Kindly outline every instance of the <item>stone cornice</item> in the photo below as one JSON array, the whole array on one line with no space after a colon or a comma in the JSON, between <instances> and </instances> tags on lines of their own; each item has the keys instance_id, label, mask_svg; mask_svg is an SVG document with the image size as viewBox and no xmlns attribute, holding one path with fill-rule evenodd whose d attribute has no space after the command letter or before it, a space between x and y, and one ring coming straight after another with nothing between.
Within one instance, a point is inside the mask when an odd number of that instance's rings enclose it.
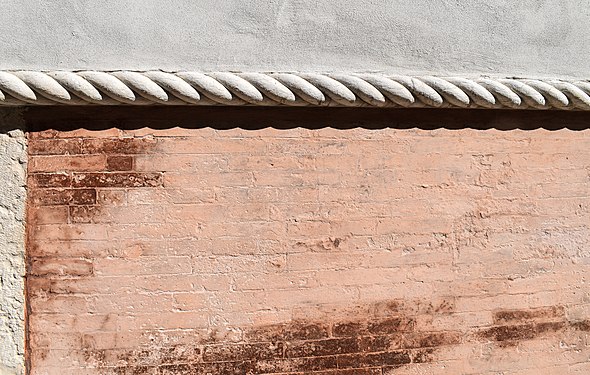
<instances>
[{"instance_id":1,"label":"stone cornice","mask_svg":"<svg viewBox=\"0 0 590 375\"><path fill-rule=\"evenodd\" d=\"M0 71L0 105L9 106L50 105L208 105L307 106L369 107L527 109L590 110L590 82L586 80L568 81L553 79L478 78L360 74L275 73L185 72L168 73L160 71L135 72L129 71L100 72L94 71L66 72L62 71Z\"/></svg>"}]
</instances>

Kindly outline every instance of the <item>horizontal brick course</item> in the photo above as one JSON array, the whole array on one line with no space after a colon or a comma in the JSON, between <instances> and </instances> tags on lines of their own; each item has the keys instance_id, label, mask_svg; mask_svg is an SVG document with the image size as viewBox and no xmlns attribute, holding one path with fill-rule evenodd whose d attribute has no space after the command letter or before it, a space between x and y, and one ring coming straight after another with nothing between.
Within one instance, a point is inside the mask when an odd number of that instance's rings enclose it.
<instances>
[{"instance_id":1,"label":"horizontal brick course","mask_svg":"<svg viewBox=\"0 0 590 375\"><path fill-rule=\"evenodd\" d=\"M367 129L163 129L42 131L29 134L29 321L32 374L218 374L331 375L545 373L586 374L590 312L585 284L590 246L589 132L531 130Z\"/></svg>"}]
</instances>

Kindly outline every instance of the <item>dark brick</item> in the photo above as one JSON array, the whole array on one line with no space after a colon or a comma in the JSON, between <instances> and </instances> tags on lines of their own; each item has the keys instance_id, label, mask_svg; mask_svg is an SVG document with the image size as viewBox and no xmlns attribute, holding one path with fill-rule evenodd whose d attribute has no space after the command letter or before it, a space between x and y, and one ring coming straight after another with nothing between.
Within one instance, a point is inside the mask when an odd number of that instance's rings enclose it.
<instances>
[{"instance_id":1,"label":"dark brick","mask_svg":"<svg viewBox=\"0 0 590 375\"><path fill-rule=\"evenodd\" d=\"M554 306L550 307L522 310L508 310L496 311L494 314L494 320L496 324L511 323L527 323L532 321L552 319L565 317L565 310L563 306Z\"/></svg>"},{"instance_id":2,"label":"dark brick","mask_svg":"<svg viewBox=\"0 0 590 375\"><path fill-rule=\"evenodd\" d=\"M146 138L90 138L81 140L80 151L81 153L90 154L139 154L146 153L154 147L156 143L156 139Z\"/></svg>"},{"instance_id":3,"label":"dark brick","mask_svg":"<svg viewBox=\"0 0 590 375\"><path fill-rule=\"evenodd\" d=\"M324 357L317 357L299 358L268 360L257 361L254 373L275 373L302 372L307 374L311 372L338 368L337 357L335 356L328 356Z\"/></svg>"},{"instance_id":4,"label":"dark brick","mask_svg":"<svg viewBox=\"0 0 590 375\"><path fill-rule=\"evenodd\" d=\"M252 361L242 361L240 362L206 363L181 364L167 365L159 366L159 375L210 375L214 374L235 375L242 375L252 373L255 365Z\"/></svg>"},{"instance_id":5,"label":"dark brick","mask_svg":"<svg viewBox=\"0 0 590 375\"><path fill-rule=\"evenodd\" d=\"M434 359L433 355L435 350L434 348L425 348L427 349L422 349L413 351L412 350L410 354L412 361L412 363L425 363L432 362Z\"/></svg>"},{"instance_id":6,"label":"dark brick","mask_svg":"<svg viewBox=\"0 0 590 375\"><path fill-rule=\"evenodd\" d=\"M368 321L353 321L336 323L333 328L333 332L334 336L345 337L365 335L385 335L408 331L412 330L414 326L414 320L400 317L391 318Z\"/></svg>"},{"instance_id":7,"label":"dark brick","mask_svg":"<svg viewBox=\"0 0 590 375\"><path fill-rule=\"evenodd\" d=\"M384 336L363 336L358 338L359 352L367 353L368 352L375 352L396 350L401 348L402 339L402 335L386 335Z\"/></svg>"},{"instance_id":8,"label":"dark brick","mask_svg":"<svg viewBox=\"0 0 590 375\"><path fill-rule=\"evenodd\" d=\"M409 351L401 351L394 351L378 353L364 353L341 355L337 357L338 368L346 368L369 367L383 366L402 365L412 362L408 352Z\"/></svg>"},{"instance_id":9,"label":"dark brick","mask_svg":"<svg viewBox=\"0 0 590 375\"><path fill-rule=\"evenodd\" d=\"M362 334L366 334L366 322L340 322L335 324L334 323L333 331L333 335L342 337L349 336L357 336Z\"/></svg>"},{"instance_id":10,"label":"dark brick","mask_svg":"<svg viewBox=\"0 0 590 375\"><path fill-rule=\"evenodd\" d=\"M37 139L29 141L28 150L30 155L73 155L82 153L81 141L77 139Z\"/></svg>"},{"instance_id":11,"label":"dark brick","mask_svg":"<svg viewBox=\"0 0 590 375\"><path fill-rule=\"evenodd\" d=\"M313 340L327 338L329 334L329 328L327 324L319 323L295 322L290 323L261 326L248 329L244 334L247 341L261 342L278 341Z\"/></svg>"},{"instance_id":12,"label":"dark brick","mask_svg":"<svg viewBox=\"0 0 590 375\"><path fill-rule=\"evenodd\" d=\"M313 372L314 375L382 375L382 370L379 366L379 368L368 368L346 369L341 369L321 371ZM288 375L296 375L294 374L285 374ZM301 373L297 374L300 375Z\"/></svg>"},{"instance_id":13,"label":"dark brick","mask_svg":"<svg viewBox=\"0 0 590 375\"><path fill-rule=\"evenodd\" d=\"M541 323L537 323L536 326L536 331L538 335L546 333L557 332L565 330L567 326L566 322L543 322Z\"/></svg>"},{"instance_id":14,"label":"dark brick","mask_svg":"<svg viewBox=\"0 0 590 375\"><path fill-rule=\"evenodd\" d=\"M76 173L74 174L72 183L74 187L155 187L162 186L162 175L159 173L129 173Z\"/></svg>"},{"instance_id":15,"label":"dark brick","mask_svg":"<svg viewBox=\"0 0 590 375\"><path fill-rule=\"evenodd\" d=\"M382 365L401 365L410 363L411 359L408 351L394 351L382 353Z\"/></svg>"},{"instance_id":16,"label":"dark brick","mask_svg":"<svg viewBox=\"0 0 590 375\"><path fill-rule=\"evenodd\" d=\"M329 334L329 327L327 324L319 323L293 322L288 324L285 328L284 335L285 340L289 341L296 340L311 340L318 339L327 338Z\"/></svg>"},{"instance_id":17,"label":"dark brick","mask_svg":"<svg viewBox=\"0 0 590 375\"><path fill-rule=\"evenodd\" d=\"M107 156L107 170L112 171L131 171L133 168L133 157L125 155L117 155L113 156Z\"/></svg>"},{"instance_id":18,"label":"dark brick","mask_svg":"<svg viewBox=\"0 0 590 375\"><path fill-rule=\"evenodd\" d=\"M97 195L95 189L67 189L63 190L59 189L38 189L31 192L31 197L33 204L41 206L62 205L91 205L95 204Z\"/></svg>"},{"instance_id":19,"label":"dark brick","mask_svg":"<svg viewBox=\"0 0 590 375\"><path fill-rule=\"evenodd\" d=\"M71 175L60 173L38 173L36 174L31 174L29 177L29 185L32 187L42 188L63 187L70 187L72 183Z\"/></svg>"},{"instance_id":20,"label":"dark brick","mask_svg":"<svg viewBox=\"0 0 590 375\"><path fill-rule=\"evenodd\" d=\"M406 331L413 329L414 323L413 319L409 319L398 317L394 317L396 318L392 318L376 321L372 321L367 324L367 331L372 334L391 334Z\"/></svg>"},{"instance_id":21,"label":"dark brick","mask_svg":"<svg viewBox=\"0 0 590 375\"><path fill-rule=\"evenodd\" d=\"M206 346L203 351L203 361L208 362L220 362L246 360L261 360L266 359L279 358L283 356L283 343L275 343L267 342L269 343L247 344L234 344L212 345Z\"/></svg>"},{"instance_id":22,"label":"dark brick","mask_svg":"<svg viewBox=\"0 0 590 375\"><path fill-rule=\"evenodd\" d=\"M537 336L535 325L531 324L525 324L521 325L513 325L497 326L486 329L479 332L479 337L495 341L503 341L524 340L531 339Z\"/></svg>"},{"instance_id":23,"label":"dark brick","mask_svg":"<svg viewBox=\"0 0 590 375\"><path fill-rule=\"evenodd\" d=\"M588 332L590 332L590 320L581 320L583 321L579 321L570 323L571 327L577 330Z\"/></svg>"},{"instance_id":24,"label":"dark brick","mask_svg":"<svg viewBox=\"0 0 590 375\"><path fill-rule=\"evenodd\" d=\"M201 354L201 350L198 346L190 345L174 345L176 346L162 348L158 350L160 358L160 364L190 363L201 362L202 358Z\"/></svg>"},{"instance_id":25,"label":"dark brick","mask_svg":"<svg viewBox=\"0 0 590 375\"><path fill-rule=\"evenodd\" d=\"M354 338L339 338L337 339L331 339L315 341L307 341L288 344L285 351L285 356L290 358L297 357L325 356L349 353L355 353L360 351L358 340Z\"/></svg>"},{"instance_id":26,"label":"dark brick","mask_svg":"<svg viewBox=\"0 0 590 375\"><path fill-rule=\"evenodd\" d=\"M192 375L196 374L196 370L194 365L184 364L176 364L174 365L163 365L158 367L159 372L157 373L160 375Z\"/></svg>"},{"instance_id":27,"label":"dark brick","mask_svg":"<svg viewBox=\"0 0 590 375\"><path fill-rule=\"evenodd\" d=\"M373 367L383 365L382 353L354 353L356 354L341 355L337 357L338 368L346 368L369 367Z\"/></svg>"},{"instance_id":28,"label":"dark brick","mask_svg":"<svg viewBox=\"0 0 590 375\"><path fill-rule=\"evenodd\" d=\"M417 348L434 347L446 345L453 345L460 344L462 340L462 335L457 332L418 332L404 335L402 346L406 348Z\"/></svg>"},{"instance_id":29,"label":"dark brick","mask_svg":"<svg viewBox=\"0 0 590 375\"><path fill-rule=\"evenodd\" d=\"M113 369L113 373L117 375L158 375L159 371L157 367L141 366L120 366ZM105 374L109 374L108 369L102 369Z\"/></svg>"}]
</instances>

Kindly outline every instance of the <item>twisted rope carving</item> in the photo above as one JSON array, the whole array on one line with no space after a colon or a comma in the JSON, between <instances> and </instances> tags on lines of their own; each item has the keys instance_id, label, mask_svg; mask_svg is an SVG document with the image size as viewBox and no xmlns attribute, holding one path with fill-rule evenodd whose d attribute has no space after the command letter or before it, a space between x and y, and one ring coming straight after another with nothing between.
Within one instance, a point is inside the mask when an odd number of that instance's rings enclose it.
<instances>
[{"instance_id":1,"label":"twisted rope carving","mask_svg":"<svg viewBox=\"0 0 590 375\"><path fill-rule=\"evenodd\" d=\"M90 71L76 72L0 71L0 105L11 106L42 105L154 105L217 105L306 106L440 108L489 108L590 110L590 81L541 80L529 79L470 79L458 77L435 77L431 76L415 77L396 75L353 74L273 73L240 73L218 72L210 73L186 72L168 73L159 71L137 72L128 71L106 72Z\"/></svg>"}]
</instances>

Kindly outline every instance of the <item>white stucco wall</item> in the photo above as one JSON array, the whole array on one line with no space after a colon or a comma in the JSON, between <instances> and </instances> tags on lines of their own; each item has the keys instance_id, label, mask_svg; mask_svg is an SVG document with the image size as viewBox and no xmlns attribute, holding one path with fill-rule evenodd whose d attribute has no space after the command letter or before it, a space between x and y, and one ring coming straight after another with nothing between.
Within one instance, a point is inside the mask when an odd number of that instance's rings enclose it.
<instances>
[{"instance_id":1,"label":"white stucco wall","mask_svg":"<svg viewBox=\"0 0 590 375\"><path fill-rule=\"evenodd\" d=\"M590 2L586 0L482 0L460 1L443 0L391 1L357 0L180 0L165 2L155 0L99 1L1 0L0 25L0 69L93 69L110 70L123 69L206 70L361 71L450 74L475 74L568 77L590 77Z\"/></svg>"},{"instance_id":2,"label":"white stucco wall","mask_svg":"<svg viewBox=\"0 0 590 375\"><path fill-rule=\"evenodd\" d=\"M17 129L21 126L18 112L2 110L0 114L0 182L0 238L0 375L23 374L24 365L24 281L25 267L24 256L24 229L25 199L26 141L23 131Z\"/></svg>"}]
</instances>

